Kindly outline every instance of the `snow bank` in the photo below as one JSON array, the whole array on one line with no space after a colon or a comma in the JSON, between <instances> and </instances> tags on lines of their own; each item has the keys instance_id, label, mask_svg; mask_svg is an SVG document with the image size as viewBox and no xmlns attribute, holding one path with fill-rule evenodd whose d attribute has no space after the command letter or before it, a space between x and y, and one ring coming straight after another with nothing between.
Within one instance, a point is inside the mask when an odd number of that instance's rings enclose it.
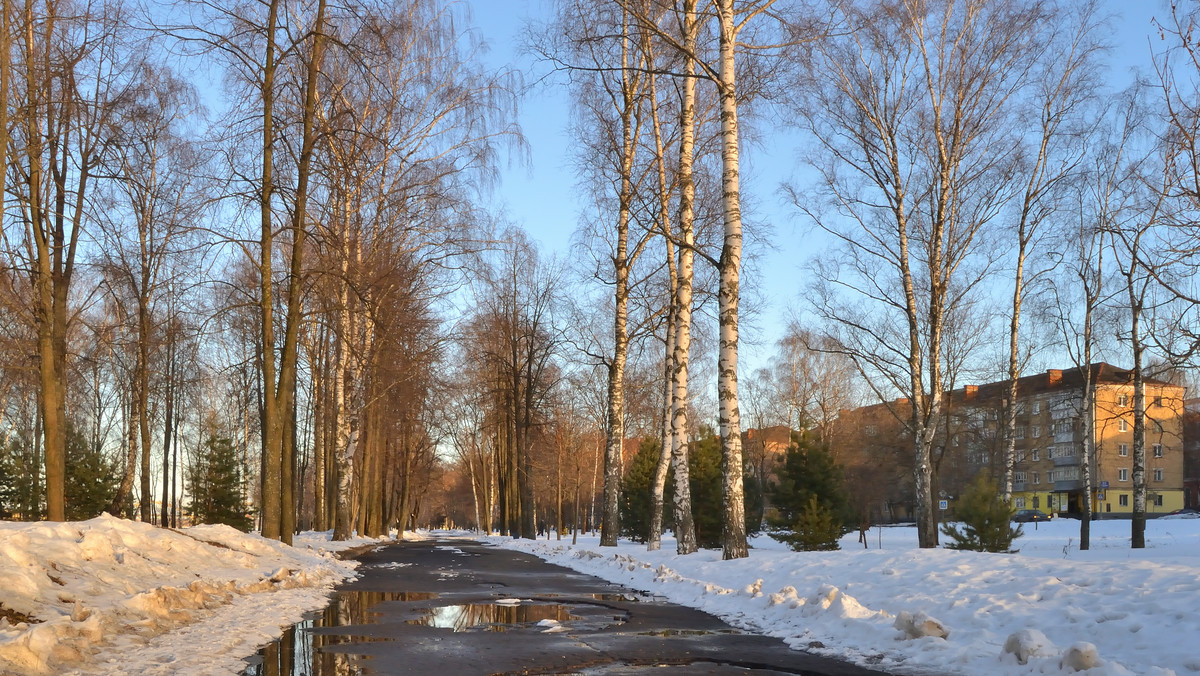
<instances>
[{"instance_id":1,"label":"snow bank","mask_svg":"<svg viewBox=\"0 0 1200 676\"><path fill-rule=\"evenodd\" d=\"M1194 639L1200 636L1200 616L1194 608L1200 596L1200 520L1158 520L1148 523L1148 549L1129 550L1129 521L1093 522L1093 550L1078 551L1078 521L1060 520L1031 529L1016 544L1023 552L1011 555L916 549L915 528L872 529L868 551L851 535L842 541L843 551L795 553L768 539L757 539L748 559L723 561L718 550L677 557L673 542L664 538L663 551L649 552L642 545L623 541L619 548L600 548L596 538L582 538L577 547L556 541L523 541L493 537L493 543L529 552L546 560L712 613L735 626L782 638L791 646L895 673L986 675L1059 674L1181 676L1200 673L1200 654Z\"/></svg>"},{"instance_id":2,"label":"snow bank","mask_svg":"<svg viewBox=\"0 0 1200 676\"><path fill-rule=\"evenodd\" d=\"M329 544L325 534L311 534L292 547L224 526L201 526L175 531L105 515L89 521L70 523L0 523L0 673L34 674L81 673L235 673L245 667L241 659L278 636L278 628L298 621L303 612L324 606L331 586L352 575L356 563L339 561L327 552L369 541Z\"/></svg>"}]
</instances>

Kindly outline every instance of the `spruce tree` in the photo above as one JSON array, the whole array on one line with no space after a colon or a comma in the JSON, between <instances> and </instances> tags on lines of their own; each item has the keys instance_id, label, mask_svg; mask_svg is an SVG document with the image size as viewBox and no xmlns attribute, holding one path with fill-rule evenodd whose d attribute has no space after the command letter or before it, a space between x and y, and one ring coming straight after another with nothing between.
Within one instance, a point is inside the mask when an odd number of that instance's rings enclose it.
<instances>
[{"instance_id":1,"label":"spruce tree","mask_svg":"<svg viewBox=\"0 0 1200 676\"><path fill-rule=\"evenodd\" d=\"M980 473L955 504L955 515L961 522L961 526L951 523L941 525L941 532L952 540L945 546L950 549L990 552L1011 552L1012 542L1024 533L1019 524L1014 528L1011 520L1014 510L1002 497L995 484L984 474Z\"/></svg>"},{"instance_id":2,"label":"spruce tree","mask_svg":"<svg viewBox=\"0 0 1200 676\"><path fill-rule=\"evenodd\" d=\"M721 452L720 439L711 428L703 428L690 445L688 462L689 480L698 546L705 548L720 548L723 529ZM621 535L643 543L649 534L651 500L651 486L659 453L660 442L656 439L646 439L640 446L623 479L620 506ZM744 510L746 517L746 532L751 535L760 532L763 499L757 484L749 472L743 471ZM664 504L671 504L673 497L673 473L668 476L664 496ZM673 515L667 509L664 514L664 529L673 526Z\"/></svg>"},{"instance_id":3,"label":"spruce tree","mask_svg":"<svg viewBox=\"0 0 1200 676\"><path fill-rule=\"evenodd\" d=\"M186 508L194 523L224 524L246 532L250 529L252 522L246 508L241 474L236 449L231 439L210 434L204 445L203 452L193 462L188 470L188 487L191 500Z\"/></svg>"},{"instance_id":4,"label":"spruce tree","mask_svg":"<svg viewBox=\"0 0 1200 676\"><path fill-rule=\"evenodd\" d=\"M110 504L119 486L119 480L116 463L108 457L102 448L92 446L84 434L69 425L66 431L66 458L64 498L66 519L74 521L98 517Z\"/></svg>"},{"instance_id":5,"label":"spruce tree","mask_svg":"<svg viewBox=\"0 0 1200 676\"><path fill-rule=\"evenodd\" d=\"M769 492L775 513L767 519L772 529L771 536L795 549L838 549L837 541L845 531L844 524L851 520L852 515L845 491L842 469L836 463L826 447L805 434L794 434L791 445L785 455L783 465L777 473L778 481Z\"/></svg>"}]
</instances>

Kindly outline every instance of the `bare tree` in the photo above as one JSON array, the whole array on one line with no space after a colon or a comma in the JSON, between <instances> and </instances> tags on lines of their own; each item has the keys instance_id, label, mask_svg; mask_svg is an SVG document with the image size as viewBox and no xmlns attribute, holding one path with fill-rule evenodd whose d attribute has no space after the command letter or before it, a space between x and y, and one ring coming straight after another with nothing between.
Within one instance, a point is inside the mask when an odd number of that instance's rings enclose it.
<instances>
[{"instance_id":1,"label":"bare tree","mask_svg":"<svg viewBox=\"0 0 1200 676\"><path fill-rule=\"evenodd\" d=\"M36 331L41 389L41 429L44 440L47 518L64 521L65 429L67 422L68 344L71 292L76 273L79 242L88 221L87 213L97 167L107 150L108 134L114 109L112 102L128 81L126 68L136 61L124 41L128 24L125 6L119 2L68 10L66 3L52 0L42 4L26 2L20 24L23 41L16 45L12 74L20 73L7 96L22 115L15 125L6 171L14 173L10 186L18 202L16 225L6 235L11 266L26 275L31 303L31 322Z\"/></svg>"},{"instance_id":2,"label":"bare tree","mask_svg":"<svg viewBox=\"0 0 1200 676\"><path fill-rule=\"evenodd\" d=\"M844 353L851 356L881 400L892 401L894 391L904 397L890 406L913 442L918 537L921 548L937 546L931 451L941 422L946 378L943 355L948 319L979 284L990 262L980 249L985 227L996 218L1009 193L1013 144L1006 118L1014 94L1024 86L1034 58L1042 53L1040 36L1048 14L1037 2L952 0L924 3L903 0L866 0L841 6L840 13L852 32L817 44L811 71L817 79L799 112L821 148L816 168L821 174L827 203L820 208L797 196L797 205L839 243L838 254L817 263L816 310Z\"/></svg>"},{"instance_id":3,"label":"bare tree","mask_svg":"<svg viewBox=\"0 0 1200 676\"><path fill-rule=\"evenodd\" d=\"M1020 351L1020 326L1022 306L1029 285L1034 282L1040 271L1027 275L1027 256L1036 249L1042 235L1043 226L1063 210L1062 202L1066 184L1075 172L1083 158L1088 127L1092 122L1088 104L1096 97L1099 85L1096 80L1097 58L1102 45L1097 35L1099 28L1096 2L1089 2L1078 8L1066 8L1062 21L1050 23L1044 48L1048 54L1038 59L1030 92L1025 98L1028 108L1024 115L1037 120L1036 132L1023 142L1015 172L1021 185L1016 203L1015 228L1016 242L1014 279L1009 327L1008 384L1007 402L1016 402L1022 363ZM1017 405L1008 405L1005 410L1001 489L1005 501L1011 502L1016 437Z\"/></svg>"}]
</instances>

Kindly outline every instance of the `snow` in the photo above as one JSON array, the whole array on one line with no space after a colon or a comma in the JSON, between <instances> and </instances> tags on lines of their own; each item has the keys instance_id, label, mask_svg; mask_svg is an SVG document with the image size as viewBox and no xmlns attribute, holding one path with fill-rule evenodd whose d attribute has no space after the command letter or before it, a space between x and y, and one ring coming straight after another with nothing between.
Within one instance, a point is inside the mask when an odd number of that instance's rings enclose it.
<instances>
[{"instance_id":1,"label":"snow","mask_svg":"<svg viewBox=\"0 0 1200 676\"><path fill-rule=\"evenodd\" d=\"M325 607L331 587L354 574L355 562L337 560L331 552L376 541L364 539L333 543L327 533L309 533L296 539L293 547L223 526L200 526L174 531L105 515L89 521L68 523L0 523L0 674L239 674L246 666L242 659L279 636L282 628L301 620L304 612Z\"/></svg>"},{"instance_id":2,"label":"snow","mask_svg":"<svg viewBox=\"0 0 1200 676\"><path fill-rule=\"evenodd\" d=\"M1147 549L1129 550L1129 521L1094 522L1091 551L1078 550L1078 521L1060 520L1026 527L1015 555L916 549L916 530L906 527L872 528L865 550L852 533L842 540L842 551L795 553L766 537L754 539L750 558L723 562L719 550L678 557L669 537L657 553L625 540L618 548L600 548L596 537L582 537L578 547L556 540L483 539L718 615L735 626L777 636L795 647L898 674L1088 674L1092 676L1200 674L1200 519L1157 519L1147 523ZM0 617L0 650L0 674L239 674L244 660L308 611L324 607L332 586L354 574L355 562L338 561L331 552L380 541L330 542L330 533L305 533L290 546L214 525L176 531L105 516L79 523L0 523ZM547 633L565 630L546 623Z\"/></svg>"},{"instance_id":3,"label":"snow","mask_svg":"<svg viewBox=\"0 0 1200 676\"><path fill-rule=\"evenodd\" d=\"M749 559L723 561L719 550L706 550L685 557L674 554L674 542L664 536L662 551L648 552L641 544L624 541L617 548L599 547L598 538L581 536L577 547L564 541L488 538L495 544L532 553L548 561L712 613L737 627L778 637L794 647L894 673L982 675L1057 674L1181 676L1200 673L1200 519L1159 518L1147 523L1147 549L1129 549L1129 520L1094 521L1091 550L1079 551L1079 521L1064 519L1025 527L1025 534L1015 542L1016 555L917 549L915 527L871 528L866 550L853 533L841 540L842 551L797 553L766 537L755 538Z\"/></svg>"}]
</instances>

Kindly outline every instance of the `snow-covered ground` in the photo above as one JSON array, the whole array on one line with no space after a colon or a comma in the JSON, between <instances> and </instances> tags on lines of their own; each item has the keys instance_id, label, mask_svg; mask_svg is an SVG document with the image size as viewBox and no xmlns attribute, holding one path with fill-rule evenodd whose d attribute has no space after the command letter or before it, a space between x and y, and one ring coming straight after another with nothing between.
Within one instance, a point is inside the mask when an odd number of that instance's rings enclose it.
<instances>
[{"instance_id":1,"label":"snow-covered ground","mask_svg":"<svg viewBox=\"0 0 1200 676\"><path fill-rule=\"evenodd\" d=\"M716 614L734 625L781 637L792 645L900 674L1074 674L1069 662L1094 654L1093 676L1200 674L1200 519L1156 519L1148 523L1148 548L1137 552L1128 548L1129 521L1104 521L1093 524L1093 550L1078 551L1078 521L1062 520L1027 528L1015 556L917 549L914 529L901 527L871 529L867 550L850 534L839 552L794 553L766 537L756 539L749 559L724 562L716 550L679 558L669 537L659 553L624 540L618 548L600 548L596 537L582 537L578 547L558 540L523 541L491 537L490 541ZM236 674L246 666L242 660L308 611L325 606L331 586L353 574L355 563L336 560L330 552L376 541L329 542L328 533L304 534L293 548L224 527L204 526L174 531L107 517L76 523L0 523L0 674ZM910 637L910 633L946 631L946 637Z\"/></svg>"},{"instance_id":2,"label":"snow-covered ground","mask_svg":"<svg viewBox=\"0 0 1200 676\"><path fill-rule=\"evenodd\" d=\"M569 546L569 539L530 541L490 538L496 544L529 552L547 560L717 615L734 625L782 638L792 646L896 673L984 675L1085 673L1094 676L1200 674L1200 519L1170 518L1149 521L1146 550L1129 549L1129 521L1099 521L1092 525L1092 549L1078 550L1079 521L1059 519L1036 526L1027 523L1016 554L990 554L918 549L914 527L872 528L866 550L853 533L842 540L842 552L794 553L767 537L756 538L749 559L722 561L720 550L677 557L674 542L664 537L663 551L649 552L641 545L622 541L618 548L600 548L596 537L581 537L579 546Z\"/></svg>"},{"instance_id":3,"label":"snow-covered ground","mask_svg":"<svg viewBox=\"0 0 1200 676\"><path fill-rule=\"evenodd\" d=\"M299 621L304 612L325 607L332 586L352 575L357 562L336 560L331 551L372 543L374 539L331 543L327 533L304 534L291 547L223 526L200 526L176 531L107 516L73 523L0 523L0 674L237 674L247 666L242 659L279 636L281 628Z\"/></svg>"}]
</instances>

